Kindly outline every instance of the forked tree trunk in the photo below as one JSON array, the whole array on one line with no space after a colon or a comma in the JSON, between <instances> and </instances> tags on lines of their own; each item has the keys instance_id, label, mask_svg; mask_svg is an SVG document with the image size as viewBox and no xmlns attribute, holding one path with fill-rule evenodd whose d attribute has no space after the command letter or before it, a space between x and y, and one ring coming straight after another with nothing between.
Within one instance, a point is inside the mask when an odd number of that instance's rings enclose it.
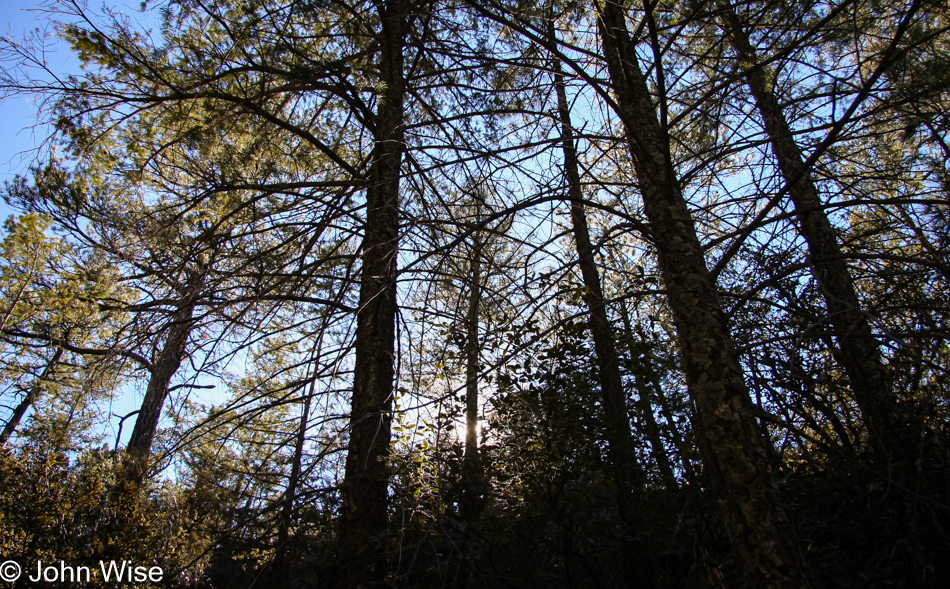
<instances>
[{"instance_id":1,"label":"forked tree trunk","mask_svg":"<svg viewBox=\"0 0 950 589\"><path fill-rule=\"evenodd\" d=\"M151 372L145 395L127 446L124 468L126 480L138 487L143 483L154 438L171 381L184 359L186 346L193 326L193 313L204 283L206 268L200 266L194 270L187 270L187 283L177 308L171 318L163 348L151 366Z\"/></svg>"},{"instance_id":2,"label":"forked tree trunk","mask_svg":"<svg viewBox=\"0 0 950 589\"><path fill-rule=\"evenodd\" d=\"M609 456L617 487L618 508L622 518L627 521L634 511L634 494L636 485L643 482L643 472L638 463L634 440L632 436L613 333L607 316L606 307L594 251L591 242L581 186L580 174L564 80L559 60L555 60L554 78L561 132L561 142L568 187L573 234L584 286L584 300L588 307L590 328L598 364ZM553 20L548 34L554 42Z\"/></svg>"},{"instance_id":3,"label":"forked tree trunk","mask_svg":"<svg viewBox=\"0 0 950 589\"><path fill-rule=\"evenodd\" d=\"M397 309L396 278L400 171L404 146L403 107L405 84L403 73L403 45L408 26L408 5L402 0L377 3L381 23L379 72L384 86L375 123L375 145L366 202L366 215L362 252L360 302L357 317L353 395L349 429L350 435L343 485L343 500L340 536L345 568L343 586L354 589L380 586L385 576L385 562L381 550L387 526L387 492L389 477L386 459L389 451L393 402L395 321Z\"/></svg>"},{"instance_id":4,"label":"forked tree trunk","mask_svg":"<svg viewBox=\"0 0 950 589\"><path fill-rule=\"evenodd\" d=\"M808 245L811 271L820 289L828 311L827 321L833 326L842 364L849 381L852 396L860 410L872 445L881 457L892 460L901 452L900 422L896 397L892 394L877 342L865 312L861 308L844 255L840 247L800 148L795 141L785 115L773 90L734 8L727 4L722 9L723 28L743 67L747 68L746 80L759 112L797 216L801 233Z\"/></svg>"},{"instance_id":5,"label":"forked tree trunk","mask_svg":"<svg viewBox=\"0 0 950 589\"><path fill-rule=\"evenodd\" d=\"M706 444L701 444L704 461L718 480L716 485L726 528L747 587L800 589L809 586L794 532L783 510L768 464L766 446L755 421L741 366L686 202L679 187L671 161L668 132L660 125L620 5L604 0L597 5L599 29L620 117L623 123L677 333L688 389L694 399Z\"/></svg>"}]
</instances>

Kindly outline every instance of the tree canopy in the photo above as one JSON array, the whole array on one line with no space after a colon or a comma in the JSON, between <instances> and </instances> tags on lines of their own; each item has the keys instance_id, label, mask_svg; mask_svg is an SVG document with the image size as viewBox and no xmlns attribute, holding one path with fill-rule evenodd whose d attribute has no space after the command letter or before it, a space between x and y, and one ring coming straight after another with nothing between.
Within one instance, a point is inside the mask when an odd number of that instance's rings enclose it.
<instances>
[{"instance_id":1,"label":"tree canopy","mask_svg":"<svg viewBox=\"0 0 950 589\"><path fill-rule=\"evenodd\" d=\"M947 108L950 98L950 13L942 1L524 2L513 0L155 0L132 12L63 0L46 7L53 30L83 64L66 76L46 65L43 33L0 43L2 96L32 96L51 134L28 174L6 183L4 198L18 212L4 225L0 265L0 545L16 562L135 560L162 567L164 585L203 587L843 587L943 585L950 551L950 382L950 181Z\"/></svg>"}]
</instances>

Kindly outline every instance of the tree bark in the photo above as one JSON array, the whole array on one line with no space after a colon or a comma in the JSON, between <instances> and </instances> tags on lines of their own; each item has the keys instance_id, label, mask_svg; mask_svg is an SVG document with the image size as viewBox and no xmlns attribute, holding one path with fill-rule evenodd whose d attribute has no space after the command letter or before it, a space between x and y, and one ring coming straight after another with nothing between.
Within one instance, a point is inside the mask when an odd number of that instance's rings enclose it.
<instances>
[{"instance_id":1,"label":"tree bark","mask_svg":"<svg viewBox=\"0 0 950 589\"><path fill-rule=\"evenodd\" d=\"M616 481L618 506L621 517L626 521L635 512L634 495L636 483L642 483L643 472L638 463L635 444L632 435L613 332L610 325L593 247L591 242L581 186L580 174L564 80L559 59L555 60L554 78L561 132L561 143L567 180L573 235L585 290L584 299L588 307L590 328L598 364L604 411L605 427L609 454ZM552 20L550 32L553 41L554 33Z\"/></svg>"},{"instance_id":2,"label":"tree bark","mask_svg":"<svg viewBox=\"0 0 950 589\"><path fill-rule=\"evenodd\" d=\"M397 309L396 290L400 169L404 147L403 105L405 85L403 74L403 44L407 30L408 6L401 0L377 4L381 23L379 70L384 87L375 123L375 145L366 205L366 216L362 252L360 303L357 315L354 385L350 421L350 437L343 484L343 499L340 539L345 561L344 586L355 589L381 586L386 572L381 548L387 525L388 486L389 476L386 460L389 452L393 398L395 321Z\"/></svg>"},{"instance_id":3,"label":"tree bark","mask_svg":"<svg viewBox=\"0 0 950 589\"><path fill-rule=\"evenodd\" d=\"M872 445L878 454L889 461L900 451L900 421L896 396L892 394L877 342L855 291L851 275L833 228L824 210L820 197L800 148L796 142L764 68L760 67L756 52L733 7L728 4L722 8L723 29L743 67L747 68L746 80L761 117L780 171L786 182L802 234L808 246L811 272L820 289L828 310L827 321L833 326L842 364L848 378L853 397L860 410Z\"/></svg>"},{"instance_id":4,"label":"tree bark","mask_svg":"<svg viewBox=\"0 0 950 589\"><path fill-rule=\"evenodd\" d=\"M138 487L143 483L152 445L171 380L179 368L185 355L185 348L193 326L193 313L204 283L206 268L199 264L199 268L186 270L187 280L180 302L170 321L163 348L151 366L151 373L144 398L132 433L126 449L126 455L124 467L126 480Z\"/></svg>"},{"instance_id":5,"label":"tree bark","mask_svg":"<svg viewBox=\"0 0 950 589\"><path fill-rule=\"evenodd\" d=\"M695 402L706 443L701 445L704 461L712 467L724 520L746 587L798 589L809 586L795 535L782 507L769 467L766 446L757 426L738 357L686 202L680 190L671 161L668 133L659 122L629 34L621 6L608 0L597 5L599 28L619 115L624 125L644 205L676 329L688 388Z\"/></svg>"}]
</instances>

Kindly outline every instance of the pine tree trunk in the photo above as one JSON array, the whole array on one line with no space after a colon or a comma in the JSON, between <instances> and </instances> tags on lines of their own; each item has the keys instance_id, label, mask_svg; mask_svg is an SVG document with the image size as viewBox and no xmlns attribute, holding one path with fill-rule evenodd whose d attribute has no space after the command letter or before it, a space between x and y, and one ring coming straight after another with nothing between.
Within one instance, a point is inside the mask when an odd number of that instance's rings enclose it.
<instances>
[{"instance_id":1,"label":"pine tree trunk","mask_svg":"<svg viewBox=\"0 0 950 589\"><path fill-rule=\"evenodd\" d=\"M881 456L891 461L900 451L898 405L891 391L878 346L866 314L862 311L846 261L832 226L824 212L822 203L801 150L796 143L780 105L768 81L766 71L759 66L756 53L732 6L726 6L722 12L726 35L743 66L749 68L746 78L751 93L754 98L797 215L801 233L808 245L811 272L820 288L828 310L827 320L833 326L841 360L849 381L852 395L860 410L872 445Z\"/></svg>"},{"instance_id":2,"label":"pine tree trunk","mask_svg":"<svg viewBox=\"0 0 950 589\"><path fill-rule=\"evenodd\" d=\"M293 459L286 489L283 496L278 525L278 538L274 561L274 570L285 576L290 572L286 569L290 564L290 559L293 555L290 549L290 530L292 521L294 504L301 473L306 434L317 375L313 374L309 389L306 394L298 423L298 429L296 434ZM282 581L282 586L293 586L292 580L285 577Z\"/></svg>"},{"instance_id":3,"label":"pine tree trunk","mask_svg":"<svg viewBox=\"0 0 950 589\"><path fill-rule=\"evenodd\" d=\"M568 187L573 234L585 290L584 297L589 313L589 323L598 364L604 411L608 449L617 487L618 508L622 518L627 521L634 511L634 495L636 483L643 483L643 472L638 463L634 440L632 436L613 333L609 321L593 247L591 243L581 187L579 168L564 81L559 61L555 61L554 78L561 132L561 142ZM550 33L553 41L553 21Z\"/></svg>"},{"instance_id":4,"label":"pine tree trunk","mask_svg":"<svg viewBox=\"0 0 950 589\"><path fill-rule=\"evenodd\" d=\"M366 203L366 216L362 253L360 303L357 318L354 384L350 421L350 434L343 486L343 501L340 537L345 563L344 586L353 589L374 587L382 584L386 571L381 549L387 526L387 492L389 477L386 459L389 452L393 400L396 299L396 268L398 248L398 219L400 172L404 147L403 106L405 83L403 76L403 45L407 27L408 9L401 0L378 3L381 26L379 72L384 86L375 123L375 146Z\"/></svg>"},{"instance_id":5,"label":"pine tree trunk","mask_svg":"<svg viewBox=\"0 0 950 589\"><path fill-rule=\"evenodd\" d=\"M479 308L481 293L481 244L479 232L474 232L470 261L470 291L468 311L466 321L466 434L463 466L465 480L464 502L461 506L464 518L471 519L477 516L484 504L484 475L480 459L478 433L478 403L479 397L478 388L479 354L480 350L478 334L479 320Z\"/></svg>"},{"instance_id":6,"label":"pine tree trunk","mask_svg":"<svg viewBox=\"0 0 950 589\"><path fill-rule=\"evenodd\" d=\"M674 413L665 396L658 371L653 362L658 362L650 350L653 344L647 344L648 348L640 364L642 372L637 374L637 385L641 395L641 411L649 412L648 433L661 474L668 487L673 488L678 485L667 448L663 443L660 434L660 427L654 416L652 399L654 394L661 414L665 420L672 447L685 447L685 441L678 430ZM634 332L625 300L621 299L620 313L629 341L633 342L646 340L642 335ZM696 480L691 461L683 452L681 461L686 481Z\"/></svg>"},{"instance_id":7,"label":"pine tree trunk","mask_svg":"<svg viewBox=\"0 0 950 589\"><path fill-rule=\"evenodd\" d=\"M686 202L680 191L672 166L667 131L659 124L620 5L607 1L598 7L600 32L620 116L625 128L644 205L676 329L688 388L695 402L706 443L701 445L705 460L715 477L724 521L747 588L800 588L809 586L795 536L782 506L769 468L766 446L755 420L739 360Z\"/></svg>"},{"instance_id":8,"label":"pine tree trunk","mask_svg":"<svg viewBox=\"0 0 950 589\"><path fill-rule=\"evenodd\" d=\"M137 487L143 483L152 445L171 380L179 368L184 358L186 345L193 326L193 313L204 282L206 268L200 267L196 270L187 270L188 280L177 309L171 318L163 348L151 366L151 373L145 395L132 433L126 449L126 455L124 468L126 479Z\"/></svg>"}]
</instances>

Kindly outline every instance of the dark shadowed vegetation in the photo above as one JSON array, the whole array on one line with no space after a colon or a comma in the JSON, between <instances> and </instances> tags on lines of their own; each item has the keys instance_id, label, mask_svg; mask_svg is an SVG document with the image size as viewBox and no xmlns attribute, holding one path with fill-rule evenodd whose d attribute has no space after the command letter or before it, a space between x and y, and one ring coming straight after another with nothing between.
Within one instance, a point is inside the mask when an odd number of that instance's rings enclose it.
<instances>
[{"instance_id":1,"label":"dark shadowed vegetation","mask_svg":"<svg viewBox=\"0 0 950 589\"><path fill-rule=\"evenodd\" d=\"M0 264L0 555L34 572L37 561L88 566L120 559L163 568L162 586L236 589L317 587L814 588L950 586L950 138L950 8L941 0L526 2L511 0L172 0L143 3L140 11L64 0L47 5L50 29L0 43L3 96L31 96L51 133L27 175L6 182L4 198L17 213L3 227ZM84 64L70 75L50 69L43 49L56 38Z\"/></svg>"}]
</instances>

